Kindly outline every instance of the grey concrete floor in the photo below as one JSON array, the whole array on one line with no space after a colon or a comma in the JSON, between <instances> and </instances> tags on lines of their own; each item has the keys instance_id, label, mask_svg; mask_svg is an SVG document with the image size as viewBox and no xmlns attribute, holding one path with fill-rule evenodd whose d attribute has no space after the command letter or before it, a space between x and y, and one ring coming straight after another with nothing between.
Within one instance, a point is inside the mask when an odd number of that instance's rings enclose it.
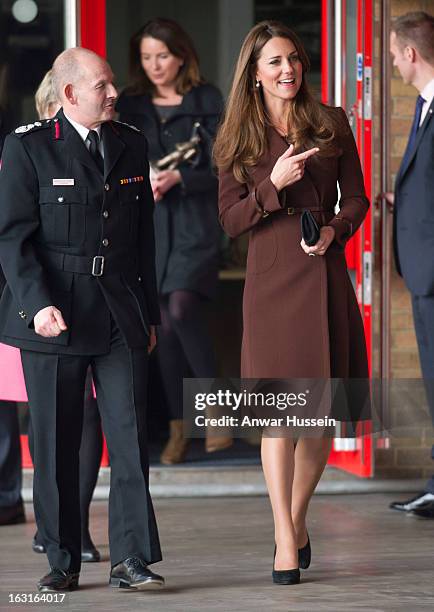
<instances>
[{"instance_id":1,"label":"grey concrete floor","mask_svg":"<svg viewBox=\"0 0 434 612\"><path fill-rule=\"evenodd\" d=\"M312 542L313 558L311 567L302 573L302 584L295 586L278 586L271 583L273 540L271 513L266 497L186 499L158 499L155 503L165 561L152 567L166 577L166 590L158 592L120 592L107 586L109 570L107 539L107 507L105 502L92 503L91 529L94 540L103 555L102 563L83 565L79 590L67 595L62 605L9 603L9 593L35 593L35 583L47 568L45 556L34 554L29 546L35 529L31 505L27 507L28 523L0 528L1 547L0 564L0 610L18 611L33 609L118 612L142 610L169 612L217 611L232 612L275 611L393 611L434 610L434 522L418 520L388 509L388 504L397 494L368 494L364 495L315 495L311 505L308 528Z\"/></svg>"}]
</instances>

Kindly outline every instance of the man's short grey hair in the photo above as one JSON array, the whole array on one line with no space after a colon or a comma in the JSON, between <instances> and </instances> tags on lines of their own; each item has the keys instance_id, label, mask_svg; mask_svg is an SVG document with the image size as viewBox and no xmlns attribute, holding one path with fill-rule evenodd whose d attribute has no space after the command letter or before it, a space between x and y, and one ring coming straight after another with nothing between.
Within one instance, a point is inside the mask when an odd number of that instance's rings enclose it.
<instances>
[{"instance_id":1,"label":"man's short grey hair","mask_svg":"<svg viewBox=\"0 0 434 612\"><path fill-rule=\"evenodd\" d=\"M54 62L52 70L52 77L54 90L59 100L63 100L64 94L64 87L69 84L76 85L83 77L85 73L85 67L84 63L87 57L100 57L91 50L80 47L76 47L65 50L58 56Z\"/></svg>"}]
</instances>

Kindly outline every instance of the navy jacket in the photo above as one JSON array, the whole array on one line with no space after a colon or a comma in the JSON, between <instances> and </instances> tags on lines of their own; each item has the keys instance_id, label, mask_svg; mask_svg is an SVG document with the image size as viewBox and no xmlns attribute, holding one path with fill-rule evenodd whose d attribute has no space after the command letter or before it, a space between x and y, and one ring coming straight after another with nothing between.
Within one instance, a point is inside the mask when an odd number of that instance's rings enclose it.
<instances>
[{"instance_id":1,"label":"navy jacket","mask_svg":"<svg viewBox=\"0 0 434 612\"><path fill-rule=\"evenodd\" d=\"M407 164L400 167L396 180L395 189L394 224L394 250L397 269L412 294L421 296L434 295L434 121L433 117L434 107L433 100L422 125L418 129L414 150Z\"/></svg>"},{"instance_id":2,"label":"navy jacket","mask_svg":"<svg viewBox=\"0 0 434 612\"><path fill-rule=\"evenodd\" d=\"M139 128L147 137L150 160L157 160L174 150L176 144L190 139L195 121L201 124L200 134L202 138L199 153L192 161L181 164L179 168L182 178L182 185L176 185L156 204L154 217L156 244L157 278L159 293L166 294L178 289L193 290L206 297L212 296L216 288L219 258L219 246L222 233L218 220L217 199L218 181L212 164L211 153L212 145L223 107L222 97L218 89L208 83L194 88L184 96L181 104L167 121L161 121L149 95L129 95L128 90L120 96L117 105L120 119Z\"/></svg>"},{"instance_id":3,"label":"navy jacket","mask_svg":"<svg viewBox=\"0 0 434 612\"><path fill-rule=\"evenodd\" d=\"M117 122L103 123L101 132L104 145L104 177L100 172L81 138L60 110L55 119L20 128L5 139L0 176L0 262L5 274L7 283L0 302L0 340L7 344L33 351L78 354L102 354L109 350L111 330L111 316L115 320L129 347L147 347L150 324L159 324L159 308L156 288L153 219L153 204L144 136L134 129ZM45 338L35 333L32 320L38 311L53 304L62 311L68 329L55 338Z\"/></svg>"}]
</instances>

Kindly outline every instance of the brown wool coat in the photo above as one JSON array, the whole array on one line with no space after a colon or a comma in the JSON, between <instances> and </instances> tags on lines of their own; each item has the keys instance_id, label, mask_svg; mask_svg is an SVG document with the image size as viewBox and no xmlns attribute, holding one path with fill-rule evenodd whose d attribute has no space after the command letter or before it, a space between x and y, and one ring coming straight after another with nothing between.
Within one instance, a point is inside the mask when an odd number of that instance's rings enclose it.
<instances>
[{"instance_id":1,"label":"brown wool coat","mask_svg":"<svg viewBox=\"0 0 434 612\"><path fill-rule=\"evenodd\" d=\"M356 145L344 113L341 109L343 127L338 133L340 154L332 158L311 158L307 161L303 178L278 194L270 180L271 171L277 159L287 148L287 142L272 128L268 128L268 152L252 171L247 185L237 182L231 170L221 172L219 179L219 205L221 226L233 238L250 230L250 235L243 305L244 324L241 371L244 378L368 378L368 369L363 324L353 288L347 270L344 252L345 243L361 224L369 207ZM309 257L301 248L300 212L293 214L291 209L310 208L320 225L332 225L337 236L324 256ZM335 215L334 208L338 200L337 181L340 189L339 213Z\"/></svg>"}]
</instances>

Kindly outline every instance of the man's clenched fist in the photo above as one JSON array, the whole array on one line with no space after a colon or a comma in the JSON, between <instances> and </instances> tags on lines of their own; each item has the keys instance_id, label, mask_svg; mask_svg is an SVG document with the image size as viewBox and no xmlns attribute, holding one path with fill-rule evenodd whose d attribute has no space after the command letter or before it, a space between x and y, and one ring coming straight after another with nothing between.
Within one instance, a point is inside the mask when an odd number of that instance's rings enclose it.
<instances>
[{"instance_id":1,"label":"man's clenched fist","mask_svg":"<svg viewBox=\"0 0 434 612\"><path fill-rule=\"evenodd\" d=\"M36 333L44 337L56 337L63 331L67 330L67 327L60 311L55 306L48 306L37 313L34 318L34 328Z\"/></svg>"}]
</instances>

